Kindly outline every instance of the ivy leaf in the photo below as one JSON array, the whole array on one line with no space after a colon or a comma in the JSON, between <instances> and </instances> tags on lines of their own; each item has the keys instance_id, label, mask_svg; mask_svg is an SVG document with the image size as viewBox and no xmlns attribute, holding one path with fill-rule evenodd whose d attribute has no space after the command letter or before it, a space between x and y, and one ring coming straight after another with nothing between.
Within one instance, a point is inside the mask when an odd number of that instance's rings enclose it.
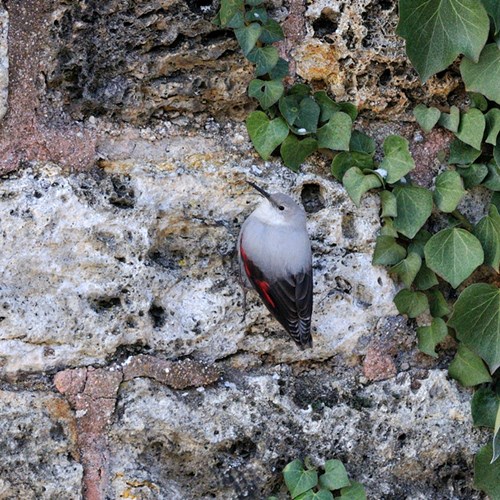
<instances>
[{"instance_id":1,"label":"ivy leaf","mask_svg":"<svg viewBox=\"0 0 500 500\"><path fill-rule=\"evenodd\" d=\"M456 138L450 145L450 156L448 160L448 164L467 164L471 163L477 159L481 155L481 150L476 149L463 142Z\"/></svg>"},{"instance_id":2,"label":"ivy leaf","mask_svg":"<svg viewBox=\"0 0 500 500\"><path fill-rule=\"evenodd\" d=\"M345 174L343 178L343 184L348 193L355 205L359 207L362 195L371 189L376 188L381 186L381 182L377 176L372 174L366 175L357 167L351 167Z\"/></svg>"},{"instance_id":3,"label":"ivy leaf","mask_svg":"<svg viewBox=\"0 0 500 500\"><path fill-rule=\"evenodd\" d=\"M360 483L352 481L350 486L341 489L341 493L340 500L366 500L366 492L364 486Z\"/></svg>"},{"instance_id":4,"label":"ivy leaf","mask_svg":"<svg viewBox=\"0 0 500 500\"><path fill-rule=\"evenodd\" d=\"M497 137L500 132L500 109L496 108L492 108L485 114L486 124L486 129L487 137L484 141L495 146L497 141Z\"/></svg>"},{"instance_id":5,"label":"ivy leaf","mask_svg":"<svg viewBox=\"0 0 500 500\"><path fill-rule=\"evenodd\" d=\"M432 317L443 317L449 315L451 310L446 301L441 291L437 290L432 290L429 292L429 296L430 312Z\"/></svg>"},{"instance_id":6,"label":"ivy leaf","mask_svg":"<svg viewBox=\"0 0 500 500\"><path fill-rule=\"evenodd\" d=\"M462 180L458 172L454 171L445 171L438 175L435 182L434 199L437 206L442 212L449 213L454 211L466 192L464 189Z\"/></svg>"},{"instance_id":7,"label":"ivy leaf","mask_svg":"<svg viewBox=\"0 0 500 500\"><path fill-rule=\"evenodd\" d=\"M226 27L239 28L241 26L234 26L236 19L240 19L242 25L243 24L244 0L222 0L220 9L219 14L220 21L222 27Z\"/></svg>"},{"instance_id":8,"label":"ivy leaf","mask_svg":"<svg viewBox=\"0 0 500 500\"><path fill-rule=\"evenodd\" d=\"M298 496L293 500L334 500L333 494L329 490L321 489L316 492L311 489L306 492Z\"/></svg>"},{"instance_id":9,"label":"ivy leaf","mask_svg":"<svg viewBox=\"0 0 500 500\"><path fill-rule=\"evenodd\" d=\"M477 64L467 58L463 59L460 68L462 77L467 89L467 90L481 93L487 98L500 104L500 85L497 84L500 80L500 48L495 44L489 44L484 47Z\"/></svg>"},{"instance_id":10,"label":"ivy leaf","mask_svg":"<svg viewBox=\"0 0 500 500\"><path fill-rule=\"evenodd\" d=\"M400 314L406 314L410 318L415 318L426 311L429 305L427 297L423 292L413 291L406 289L404 289L397 293L393 300Z\"/></svg>"},{"instance_id":11,"label":"ivy leaf","mask_svg":"<svg viewBox=\"0 0 500 500\"><path fill-rule=\"evenodd\" d=\"M455 304L453 312L448 324L456 330L458 339L483 358L489 366L492 374L500 365L500 291L496 286L483 283L476 283L466 288L461 294Z\"/></svg>"},{"instance_id":12,"label":"ivy leaf","mask_svg":"<svg viewBox=\"0 0 500 500\"><path fill-rule=\"evenodd\" d=\"M315 487L318 483L318 475L316 470L305 470L301 461L297 459L285 466L283 473L285 483L292 497L295 498L301 494Z\"/></svg>"},{"instance_id":13,"label":"ivy leaf","mask_svg":"<svg viewBox=\"0 0 500 500\"><path fill-rule=\"evenodd\" d=\"M394 228L394 223L392 219L388 217L384 218L383 219L383 225L380 231L380 235L383 236L390 236L394 238L398 238L398 234L397 232Z\"/></svg>"},{"instance_id":14,"label":"ivy leaf","mask_svg":"<svg viewBox=\"0 0 500 500\"><path fill-rule=\"evenodd\" d=\"M308 85L299 83L294 85L289 89L289 94L293 95L304 96L302 97L308 96L310 95L311 89Z\"/></svg>"},{"instance_id":15,"label":"ivy leaf","mask_svg":"<svg viewBox=\"0 0 500 500\"><path fill-rule=\"evenodd\" d=\"M349 150L352 122L350 117L346 113L338 112L331 117L327 124L318 129L317 133L319 148L327 148L339 151L345 151Z\"/></svg>"},{"instance_id":16,"label":"ivy leaf","mask_svg":"<svg viewBox=\"0 0 500 500\"><path fill-rule=\"evenodd\" d=\"M398 216L395 220L395 227L398 232L411 239L412 239L427 220L431 214L433 205L431 192L424 188L413 186L397 186L393 191L396 198L397 206L397 212Z\"/></svg>"},{"instance_id":17,"label":"ivy leaf","mask_svg":"<svg viewBox=\"0 0 500 500\"><path fill-rule=\"evenodd\" d=\"M500 407L497 411L497 415L496 416L494 429L493 446L493 450L492 459L490 463L492 464L494 462L499 458L500 454Z\"/></svg>"},{"instance_id":18,"label":"ivy leaf","mask_svg":"<svg viewBox=\"0 0 500 500\"><path fill-rule=\"evenodd\" d=\"M337 180L342 181L345 174L351 167L357 167L361 169L369 169L373 167L374 163L372 156L364 153L350 152L341 152L335 156L332 162L331 169L332 174Z\"/></svg>"},{"instance_id":19,"label":"ivy leaf","mask_svg":"<svg viewBox=\"0 0 500 500\"><path fill-rule=\"evenodd\" d=\"M358 113L357 107L354 104L346 102L340 102L339 104L338 102L339 110L349 115L353 123L356 120Z\"/></svg>"},{"instance_id":20,"label":"ivy leaf","mask_svg":"<svg viewBox=\"0 0 500 500\"><path fill-rule=\"evenodd\" d=\"M262 32L260 36L260 41L266 44L270 44L284 39L284 34L280 24L276 21L270 18L262 27Z\"/></svg>"},{"instance_id":21,"label":"ivy leaf","mask_svg":"<svg viewBox=\"0 0 500 500\"><path fill-rule=\"evenodd\" d=\"M379 167L387 172L386 182L390 183L394 183L398 181L414 168L415 165L410 153L407 140L399 136L394 135L386 138L383 145L384 154L384 158Z\"/></svg>"},{"instance_id":22,"label":"ivy leaf","mask_svg":"<svg viewBox=\"0 0 500 500\"><path fill-rule=\"evenodd\" d=\"M480 184L486 177L489 171L487 166L484 164L472 164L465 168L458 167L456 170L463 179L465 189L470 189Z\"/></svg>"},{"instance_id":23,"label":"ivy leaf","mask_svg":"<svg viewBox=\"0 0 500 500\"><path fill-rule=\"evenodd\" d=\"M323 488L330 490L336 490L348 486L351 484L348 478L347 472L344 466L340 460L327 460L324 467L326 472L319 477L319 485Z\"/></svg>"},{"instance_id":24,"label":"ivy leaf","mask_svg":"<svg viewBox=\"0 0 500 500\"><path fill-rule=\"evenodd\" d=\"M386 235L381 235L377 237L372 259L372 265L395 265L405 258L406 252L405 248L396 242L395 237Z\"/></svg>"},{"instance_id":25,"label":"ivy leaf","mask_svg":"<svg viewBox=\"0 0 500 500\"><path fill-rule=\"evenodd\" d=\"M256 76L261 76L269 72L277 63L279 59L279 55L277 49L273 46L266 46L262 47L256 47L247 55L247 59L251 62L256 63L256 68L255 72Z\"/></svg>"},{"instance_id":26,"label":"ivy leaf","mask_svg":"<svg viewBox=\"0 0 500 500\"><path fill-rule=\"evenodd\" d=\"M496 0L481 0L487 12L493 21L495 28L495 34L498 34L500 31L500 3Z\"/></svg>"},{"instance_id":27,"label":"ivy leaf","mask_svg":"<svg viewBox=\"0 0 500 500\"><path fill-rule=\"evenodd\" d=\"M395 195L391 191L385 190L380 192L381 207L382 207L381 213L381 217L385 218L386 217L397 217L397 201Z\"/></svg>"},{"instance_id":28,"label":"ivy leaf","mask_svg":"<svg viewBox=\"0 0 500 500\"><path fill-rule=\"evenodd\" d=\"M299 113L299 106L301 97L297 95L289 95L279 98L279 110L290 126L293 126L297 117Z\"/></svg>"},{"instance_id":29,"label":"ivy leaf","mask_svg":"<svg viewBox=\"0 0 500 500\"><path fill-rule=\"evenodd\" d=\"M448 331L445 321L441 318L438 317L433 319L431 325L417 328L418 346L419 350L428 355L437 358L438 356L435 350L436 346L446 338Z\"/></svg>"},{"instance_id":30,"label":"ivy leaf","mask_svg":"<svg viewBox=\"0 0 500 500\"><path fill-rule=\"evenodd\" d=\"M473 233L478 239L480 241L484 251L484 262L492 267L497 272L499 272L500 256L500 216L497 209L494 205L490 205L488 215L482 218L475 226Z\"/></svg>"},{"instance_id":31,"label":"ivy leaf","mask_svg":"<svg viewBox=\"0 0 500 500\"><path fill-rule=\"evenodd\" d=\"M492 445L489 444L483 447L476 455L474 463L474 487L480 489L486 493L491 500L495 500L500 498L500 482L498 479L500 476L500 461L491 462L493 452Z\"/></svg>"},{"instance_id":32,"label":"ivy leaf","mask_svg":"<svg viewBox=\"0 0 500 500\"><path fill-rule=\"evenodd\" d=\"M488 174L482 184L493 191L500 191L500 166L494 163L487 163Z\"/></svg>"},{"instance_id":33,"label":"ivy leaf","mask_svg":"<svg viewBox=\"0 0 500 500\"><path fill-rule=\"evenodd\" d=\"M340 110L339 106L329 97L325 91L319 91L314 93L314 97L319 106L321 110L320 119L321 122L326 122L336 113Z\"/></svg>"},{"instance_id":34,"label":"ivy leaf","mask_svg":"<svg viewBox=\"0 0 500 500\"><path fill-rule=\"evenodd\" d=\"M438 122L438 124L452 132L456 133L458 130L460 122L460 113L459 108L455 106L451 106L449 114L445 113L441 113L441 116Z\"/></svg>"},{"instance_id":35,"label":"ivy leaf","mask_svg":"<svg viewBox=\"0 0 500 500\"><path fill-rule=\"evenodd\" d=\"M289 134L289 129L285 121L280 117L271 121L263 111L255 111L248 116L246 122L247 129L251 140L255 148L261 157L265 160L269 158L274 149L282 143Z\"/></svg>"},{"instance_id":36,"label":"ivy leaf","mask_svg":"<svg viewBox=\"0 0 500 500\"><path fill-rule=\"evenodd\" d=\"M267 12L265 8L258 7L252 9L245 14L245 20L248 22L259 21L265 24L268 20L268 16Z\"/></svg>"},{"instance_id":37,"label":"ivy leaf","mask_svg":"<svg viewBox=\"0 0 500 500\"><path fill-rule=\"evenodd\" d=\"M352 130L349 146L349 151L354 152L358 152L373 155L375 151L376 147L375 141L371 137L364 133L357 130Z\"/></svg>"},{"instance_id":38,"label":"ivy leaf","mask_svg":"<svg viewBox=\"0 0 500 500\"><path fill-rule=\"evenodd\" d=\"M432 75L448 67L461 52L476 62L488 36L489 26L489 19L483 6L476 0L399 0L400 18L396 33L406 39L406 51L423 83Z\"/></svg>"},{"instance_id":39,"label":"ivy leaf","mask_svg":"<svg viewBox=\"0 0 500 500\"><path fill-rule=\"evenodd\" d=\"M412 252L407 255L407 257L391 268L389 272L396 274L408 289L410 287L414 280L422 264L422 258L417 254Z\"/></svg>"},{"instance_id":40,"label":"ivy leaf","mask_svg":"<svg viewBox=\"0 0 500 500\"><path fill-rule=\"evenodd\" d=\"M437 108L433 107L427 107L423 104L419 104L414 108L413 113L417 122L420 126L425 132L430 132L436 124L441 116L441 112Z\"/></svg>"},{"instance_id":41,"label":"ivy leaf","mask_svg":"<svg viewBox=\"0 0 500 500\"><path fill-rule=\"evenodd\" d=\"M481 150L481 144L486 124L485 118L482 112L476 108L472 108L462 116L458 131L456 135L458 139L477 150ZM500 65L500 58L499 63Z\"/></svg>"},{"instance_id":42,"label":"ivy leaf","mask_svg":"<svg viewBox=\"0 0 500 500\"><path fill-rule=\"evenodd\" d=\"M418 290L427 290L431 288L439 283L435 274L432 270L430 270L424 262L422 264L413 282L414 287Z\"/></svg>"},{"instance_id":43,"label":"ivy leaf","mask_svg":"<svg viewBox=\"0 0 500 500\"><path fill-rule=\"evenodd\" d=\"M299 103L299 110L295 121L294 126L298 128L301 135L308 133L316 133L320 112L320 108L313 98L306 96L301 99Z\"/></svg>"},{"instance_id":44,"label":"ivy leaf","mask_svg":"<svg viewBox=\"0 0 500 500\"><path fill-rule=\"evenodd\" d=\"M424 229L420 229L414 237L408 248L408 251L417 253L422 259L424 256L424 249L425 245L432 235L431 233Z\"/></svg>"},{"instance_id":45,"label":"ivy leaf","mask_svg":"<svg viewBox=\"0 0 500 500\"><path fill-rule=\"evenodd\" d=\"M459 343L457 352L454 359L449 366L449 375L460 382L460 384L466 387L471 387L483 383L492 381L490 374L480 357L472 351L467 348L463 343Z\"/></svg>"},{"instance_id":46,"label":"ivy leaf","mask_svg":"<svg viewBox=\"0 0 500 500\"><path fill-rule=\"evenodd\" d=\"M289 71L289 62L284 59L280 57L277 63L269 72L269 77L273 80L278 80L282 79L288 75Z\"/></svg>"},{"instance_id":47,"label":"ivy leaf","mask_svg":"<svg viewBox=\"0 0 500 500\"><path fill-rule=\"evenodd\" d=\"M470 105L472 108L476 108L482 112L486 111L488 107L488 103L485 97L481 94L474 92L467 92L468 96L470 100Z\"/></svg>"},{"instance_id":48,"label":"ivy leaf","mask_svg":"<svg viewBox=\"0 0 500 500\"><path fill-rule=\"evenodd\" d=\"M245 3L249 6L255 6L260 5L265 1L263 0L246 0Z\"/></svg>"},{"instance_id":49,"label":"ivy leaf","mask_svg":"<svg viewBox=\"0 0 500 500\"><path fill-rule=\"evenodd\" d=\"M247 56L254 47L261 33L262 29L259 23L251 23L250 25L240 28L236 29L235 32L236 37L239 43L244 55Z\"/></svg>"},{"instance_id":50,"label":"ivy leaf","mask_svg":"<svg viewBox=\"0 0 500 500\"><path fill-rule=\"evenodd\" d=\"M280 152L285 165L293 171L298 171L300 166L310 154L317 150L317 146L318 144L316 140L312 138L306 138L302 140L298 140L296 136L292 135L288 135L281 145Z\"/></svg>"},{"instance_id":51,"label":"ivy leaf","mask_svg":"<svg viewBox=\"0 0 500 500\"><path fill-rule=\"evenodd\" d=\"M256 98L263 109L267 109L277 102L284 92L284 86L280 80L270 80L266 81L258 79L254 79L249 83L248 93L250 97Z\"/></svg>"},{"instance_id":52,"label":"ivy leaf","mask_svg":"<svg viewBox=\"0 0 500 500\"><path fill-rule=\"evenodd\" d=\"M481 244L477 238L467 231L460 228L455 227L442 230L431 237L424 247L424 253L427 264L429 268L456 288L480 265L484 262L484 253Z\"/></svg>"},{"instance_id":53,"label":"ivy leaf","mask_svg":"<svg viewBox=\"0 0 500 500\"><path fill-rule=\"evenodd\" d=\"M480 387L474 394L471 403L471 410L474 426L481 427L487 427L493 429L495 425L497 415L500 408L500 396L490 387Z\"/></svg>"}]
</instances>

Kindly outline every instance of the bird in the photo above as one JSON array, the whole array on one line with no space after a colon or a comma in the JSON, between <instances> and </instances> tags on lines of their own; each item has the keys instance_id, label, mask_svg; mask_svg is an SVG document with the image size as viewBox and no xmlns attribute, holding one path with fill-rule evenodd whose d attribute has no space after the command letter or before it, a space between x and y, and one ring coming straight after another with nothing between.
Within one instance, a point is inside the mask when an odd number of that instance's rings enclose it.
<instances>
[{"instance_id":1,"label":"bird","mask_svg":"<svg viewBox=\"0 0 500 500\"><path fill-rule=\"evenodd\" d=\"M240 271L240 278L243 291L243 307L246 307L246 289L254 288L269 311L301 349L312 348L311 323L313 300L312 252L306 225L306 215L304 209L289 196L282 193L269 193L251 181L246 182L260 193L264 198L255 210L250 214L241 227L237 247Z\"/></svg>"}]
</instances>

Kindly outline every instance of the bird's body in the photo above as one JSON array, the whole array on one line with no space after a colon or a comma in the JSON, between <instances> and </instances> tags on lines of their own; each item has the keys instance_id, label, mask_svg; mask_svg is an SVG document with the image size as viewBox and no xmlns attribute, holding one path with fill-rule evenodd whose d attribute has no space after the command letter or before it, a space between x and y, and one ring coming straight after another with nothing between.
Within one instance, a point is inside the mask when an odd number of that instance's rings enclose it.
<instances>
[{"instance_id":1,"label":"bird's body","mask_svg":"<svg viewBox=\"0 0 500 500\"><path fill-rule=\"evenodd\" d=\"M255 209L242 226L238 242L238 252L242 279L248 282L258 293L266 306L300 347L312 347L312 340L310 332L311 325L313 284L312 279L312 261L311 248L306 226L306 218L304 210L290 197L281 193L268 194L260 188L251 183L264 197L262 203Z\"/></svg>"}]
</instances>

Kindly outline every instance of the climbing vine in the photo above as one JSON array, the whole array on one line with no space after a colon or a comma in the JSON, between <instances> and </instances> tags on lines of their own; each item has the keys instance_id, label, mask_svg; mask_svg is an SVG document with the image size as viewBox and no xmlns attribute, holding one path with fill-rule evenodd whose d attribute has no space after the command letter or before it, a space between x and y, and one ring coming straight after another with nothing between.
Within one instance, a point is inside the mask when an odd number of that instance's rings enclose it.
<instances>
[{"instance_id":1,"label":"climbing vine","mask_svg":"<svg viewBox=\"0 0 500 500\"><path fill-rule=\"evenodd\" d=\"M394 135L384 139L382 161L375 161L376 144L369 136L352 128L358 112L353 104L333 101L324 91L314 92L308 84L298 83L286 88L283 80L288 74L288 65L273 44L285 38L281 26L270 17L261 0L221 0L221 7L213 22L224 28L232 28L245 57L255 65L255 78L249 83L248 94L259 102L260 109L251 113L246 119L247 131L257 151L265 161L278 149L284 164L295 172L313 152L329 150L332 157L331 174L344 185L354 203L359 206L366 191L376 190L380 197L382 227L374 248L373 265L386 265L403 287L393 299L400 313L420 320L417 332L419 350L437 358L436 347L450 335L457 341L457 352L449 367L449 374L464 386L477 388L470 404L474 425L492 428L492 441L478 452L475 461L475 486L494 498L500 498L500 354L500 295L498 273L500 265L500 62L500 2L493 0L400 0L397 33L405 39L407 54L423 82L461 57L460 70L470 102L460 110L456 105L443 110L418 104L414 110L415 119L426 134L437 125L455 134L448 151L448 168L437 174L431 190L415 184L410 177L415 166L406 138ZM477 220L468 220L460 210L464 200L480 190L485 200L484 215Z\"/></svg>"}]
</instances>

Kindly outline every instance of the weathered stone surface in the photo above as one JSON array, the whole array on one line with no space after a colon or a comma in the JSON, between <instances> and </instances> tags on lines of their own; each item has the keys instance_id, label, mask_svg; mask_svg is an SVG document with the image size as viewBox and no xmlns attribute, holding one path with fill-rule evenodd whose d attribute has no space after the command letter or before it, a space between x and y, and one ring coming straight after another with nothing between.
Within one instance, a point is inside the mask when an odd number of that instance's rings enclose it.
<instances>
[{"instance_id":1,"label":"weathered stone surface","mask_svg":"<svg viewBox=\"0 0 500 500\"><path fill-rule=\"evenodd\" d=\"M8 52L8 13L3 6L0 6L0 120L2 119L7 111L8 102L8 88L9 78L8 71L9 67Z\"/></svg>"},{"instance_id":2,"label":"weathered stone surface","mask_svg":"<svg viewBox=\"0 0 500 500\"><path fill-rule=\"evenodd\" d=\"M351 476L366 485L369 498L468 499L481 498L470 486L471 455L477 450L478 433L471 430L468 394L447 379L445 371L433 370L416 386L415 373L402 373L395 379L366 386L360 385L352 370L341 367L341 376L326 365L300 373L285 365L264 368L248 373L227 371L225 383L212 388L175 392L150 381L138 379L123 386L117 409L117 419L110 432L114 496L138 495L147 499L179 498L262 498L279 490L281 481L279 472L288 461L308 455L319 465L329 458L342 458Z\"/></svg>"},{"instance_id":3,"label":"weathered stone surface","mask_svg":"<svg viewBox=\"0 0 500 500\"><path fill-rule=\"evenodd\" d=\"M105 162L103 170L66 176L54 165L30 168L2 181L0 188L0 216L2 232L0 266L4 269L0 293L1 314L0 349L3 373L46 370L105 361L119 346L140 344L173 357L190 355L213 361L241 351L269 355L281 363L302 359L326 359L339 352L352 353L360 336L375 325L379 318L396 313L391 299L395 288L384 269L370 266L371 252L378 227L376 198L369 195L357 210L341 187L330 178L308 172L299 177L270 165L250 176L268 188L289 191L298 198L306 185L318 185L325 207L309 216L309 227L313 242L315 275L314 350L303 352L291 345L289 340L255 297L243 323L234 253L239 226L260 199L244 182L251 170L251 160L239 160L211 143L212 154L179 158L167 157L162 164L152 165L117 162Z\"/></svg>"},{"instance_id":4,"label":"weathered stone surface","mask_svg":"<svg viewBox=\"0 0 500 500\"><path fill-rule=\"evenodd\" d=\"M78 454L76 444L76 428L74 416L65 400L49 392L22 390L0 390L0 498L7 500L15 499L32 500L62 498L70 500L76 500L81 498L82 467L78 461Z\"/></svg>"}]
</instances>

